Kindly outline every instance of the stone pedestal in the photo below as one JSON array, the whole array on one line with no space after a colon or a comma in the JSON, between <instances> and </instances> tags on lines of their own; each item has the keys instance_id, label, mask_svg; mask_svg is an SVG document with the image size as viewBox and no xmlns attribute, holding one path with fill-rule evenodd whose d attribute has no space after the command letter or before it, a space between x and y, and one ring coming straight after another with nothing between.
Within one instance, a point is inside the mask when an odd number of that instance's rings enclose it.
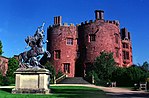
<instances>
[{"instance_id":1,"label":"stone pedestal","mask_svg":"<svg viewBox=\"0 0 149 98\"><path fill-rule=\"evenodd\" d=\"M48 94L50 91L49 86L50 78L50 74L49 70L45 69L40 69L32 68L24 69L18 68L20 69L17 69L15 73L16 76L15 79L16 77L15 82L15 87L12 91L12 93L35 93Z\"/></svg>"}]
</instances>

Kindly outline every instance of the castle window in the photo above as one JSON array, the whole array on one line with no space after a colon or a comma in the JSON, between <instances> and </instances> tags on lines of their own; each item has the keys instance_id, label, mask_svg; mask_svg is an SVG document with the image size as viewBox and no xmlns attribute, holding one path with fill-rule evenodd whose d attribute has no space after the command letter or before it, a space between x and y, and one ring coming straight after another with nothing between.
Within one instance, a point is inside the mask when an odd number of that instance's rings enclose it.
<instances>
[{"instance_id":1,"label":"castle window","mask_svg":"<svg viewBox=\"0 0 149 98\"><path fill-rule=\"evenodd\" d=\"M95 39L96 35L95 34L91 34L90 33L89 38L90 43L92 41L96 41L96 37Z\"/></svg>"},{"instance_id":2,"label":"castle window","mask_svg":"<svg viewBox=\"0 0 149 98\"><path fill-rule=\"evenodd\" d=\"M123 59L125 60L129 60L129 52L125 51L123 51Z\"/></svg>"},{"instance_id":3,"label":"castle window","mask_svg":"<svg viewBox=\"0 0 149 98\"><path fill-rule=\"evenodd\" d=\"M73 38L67 38L66 40L66 44L69 45L73 45Z\"/></svg>"},{"instance_id":4,"label":"castle window","mask_svg":"<svg viewBox=\"0 0 149 98\"><path fill-rule=\"evenodd\" d=\"M128 50L129 47L127 43L123 43L122 46L123 44L123 48L127 48Z\"/></svg>"},{"instance_id":5,"label":"castle window","mask_svg":"<svg viewBox=\"0 0 149 98\"><path fill-rule=\"evenodd\" d=\"M70 73L70 63L64 63L64 73Z\"/></svg>"},{"instance_id":6,"label":"castle window","mask_svg":"<svg viewBox=\"0 0 149 98\"><path fill-rule=\"evenodd\" d=\"M119 37L118 34L115 33L115 41L118 45L119 41L118 42Z\"/></svg>"},{"instance_id":7,"label":"castle window","mask_svg":"<svg viewBox=\"0 0 149 98\"><path fill-rule=\"evenodd\" d=\"M54 53L54 58L56 59L60 59L60 55L61 51L59 50L55 50Z\"/></svg>"}]
</instances>

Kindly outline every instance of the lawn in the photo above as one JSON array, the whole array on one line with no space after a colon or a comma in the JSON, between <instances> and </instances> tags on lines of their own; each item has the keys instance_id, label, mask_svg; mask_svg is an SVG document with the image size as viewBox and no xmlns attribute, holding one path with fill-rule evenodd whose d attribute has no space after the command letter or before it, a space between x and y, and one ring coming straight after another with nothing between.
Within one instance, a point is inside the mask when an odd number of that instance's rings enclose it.
<instances>
[{"instance_id":1,"label":"lawn","mask_svg":"<svg viewBox=\"0 0 149 98\"><path fill-rule=\"evenodd\" d=\"M60 87L56 86L51 86L52 94L45 95L41 94L11 94L11 89L0 89L0 98L107 98L107 95L102 91L98 89L94 88L79 86L58 86Z\"/></svg>"}]
</instances>

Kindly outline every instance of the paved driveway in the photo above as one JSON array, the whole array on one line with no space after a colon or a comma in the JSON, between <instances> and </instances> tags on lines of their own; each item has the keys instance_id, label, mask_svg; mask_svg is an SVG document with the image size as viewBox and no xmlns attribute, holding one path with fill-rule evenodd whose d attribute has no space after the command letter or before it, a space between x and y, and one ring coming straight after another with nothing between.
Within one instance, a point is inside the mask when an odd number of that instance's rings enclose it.
<instances>
[{"instance_id":1,"label":"paved driveway","mask_svg":"<svg viewBox=\"0 0 149 98\"><path fill-rule=\"evenodd\" d=\"M107 93L110 97L117 98L149 98L149 92L141 91L132 91L129 89L124 88L112 87L107 87L95 86L95 88L98 88L106 92L106 95ZM93 85L92 87L94 87Z\"/></svg>"}]
</instances>

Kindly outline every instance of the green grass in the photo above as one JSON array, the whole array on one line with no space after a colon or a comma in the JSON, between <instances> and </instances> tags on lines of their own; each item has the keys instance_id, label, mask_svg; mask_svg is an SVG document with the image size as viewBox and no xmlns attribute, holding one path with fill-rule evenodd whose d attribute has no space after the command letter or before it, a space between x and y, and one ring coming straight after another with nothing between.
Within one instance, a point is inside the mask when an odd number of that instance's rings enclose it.
<instances>
[{"instance_id":1,"label":"green grass","mask_svg":"<svg viewBox=\"0 0 149 98\"><path fill-rule=\"evenodd\" d=\"M107 98L107 95L102 91L98 89L94 88L79 86L58 86L60 87L56 86L51 86L51 88L52 94L45 95L43 94L11 94L11 89L0 89L0 98Z\"/></svg>"}]
</instances>

